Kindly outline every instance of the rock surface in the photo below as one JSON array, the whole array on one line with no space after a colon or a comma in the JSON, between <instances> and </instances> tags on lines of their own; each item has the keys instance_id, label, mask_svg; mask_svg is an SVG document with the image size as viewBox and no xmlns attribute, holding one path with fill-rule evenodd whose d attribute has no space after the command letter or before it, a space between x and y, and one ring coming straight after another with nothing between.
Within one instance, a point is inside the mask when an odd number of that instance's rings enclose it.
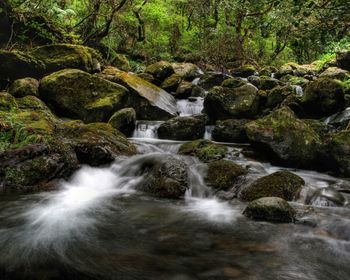
<instances>
[{"instance_id":1,"label":"rock surface","mask_svg":"<svg viewBox=\"0 0 350 280\"><path fill-rule=\"evenodd\" d=\"M182 145L179 150L178 153L182 155L187 155L196 157L200 159L201 161L206 162L211 162L217 160L219 160L225 157L228 148L222 145L219 145L207 140L194 140L196 141L189 142Z\"/></svg>"}]
</instances>

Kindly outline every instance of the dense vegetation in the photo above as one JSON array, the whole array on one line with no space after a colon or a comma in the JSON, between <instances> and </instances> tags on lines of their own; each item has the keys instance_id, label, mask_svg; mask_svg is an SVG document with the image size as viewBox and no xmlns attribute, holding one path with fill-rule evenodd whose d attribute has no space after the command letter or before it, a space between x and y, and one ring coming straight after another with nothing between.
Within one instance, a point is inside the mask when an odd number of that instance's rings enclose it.
<instances>
[{"instance_id":1,"label":"dense vegetation","mask_svg":"<svg viewBox=\"0 0 350 280\"><path fill-rule=\"evenodd\" d=\"M18 46L22 42L25 46L46 43L65 42L82 43L97 47L109 58L115 52L127 54L135 60L141 58L149 61L163 59L186 59L190 61L198 61L220 66L234 66L247 62L251 63L280 65L288 61L304 63L316 60L333 58L334 51L349 46L350 20L349 0L310 0L304 1L294 0L174 0L6 0L0 0L0 27L0 39L2 46L10 49Z\"/></svg>"}]
</instances>

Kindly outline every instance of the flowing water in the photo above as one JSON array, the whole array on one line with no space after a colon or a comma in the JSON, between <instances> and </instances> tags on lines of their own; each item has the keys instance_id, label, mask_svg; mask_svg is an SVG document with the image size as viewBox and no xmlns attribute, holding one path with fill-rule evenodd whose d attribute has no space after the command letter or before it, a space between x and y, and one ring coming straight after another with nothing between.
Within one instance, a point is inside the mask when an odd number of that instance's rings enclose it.
<instances>
[{"instance_id":1,"label":"flowing water","mask_svg":"<svg viewBox=\"0 0 350 280\"><path fill-rule=\"evenodd\" d=\"M215 192L206 185L207 166L194 158L175 155L183 142L157 139L157 129L162 122L139 121L131 141L138 147L138 155L119 159L111 165L102 168L82 167L70 180L61 182L60 188L56 191L27 195L2 196L0 206L0 274L2 280L15 279L157 279L184 280L192 279L307 280L341 280L350 279L350 181L312 171L288 169L305 179L306 183L301 196L293 205L301 213L296 224L279 224L252 221L241 215L246 204L232 198L233 194L229 192ZM167 155L178 157L187 164L189 188L182 200L157 199L138 191L137 187L145 177L143 164L149 160L160 161ZM249 168L249 174L243 184L247 184L260 177L284 169L255 159L249 145L237 145L226 143L228 147L227 159ZM188 100L177 103L183 115L197 114L201 110ZM207 127L205 137L210 138L212 127Z\"/></svg>"}]
</instances>

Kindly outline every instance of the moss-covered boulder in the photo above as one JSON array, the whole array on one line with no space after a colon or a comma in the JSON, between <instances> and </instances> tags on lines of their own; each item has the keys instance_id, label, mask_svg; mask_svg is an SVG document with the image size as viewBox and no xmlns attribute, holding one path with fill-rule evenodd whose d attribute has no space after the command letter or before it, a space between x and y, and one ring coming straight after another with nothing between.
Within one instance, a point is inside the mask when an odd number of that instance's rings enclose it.
<instances>
[{"instance_id":1,"label":"moss-covered boulder","mask_svg":"<svg viewBox=\"0 0 350 280\"><path fill-rule=\"evenodd\" d=\"M227 147L220 145L214 143L208 140L195 140L195 141L184 143L179 149L178 153L182 155L186 155L196 157L200 159L201 161L206 162L210 162L218 160L224 158L227 152Z\"/></svg>"},{"instance_id":2,"label":"moss-covered boulder","mask_svg":"<svg viewBox=\"0 0 350 280\"><path fill-rule=\"evenodd\" d=\"M290 201L297 199L299 197L302 187L305 183L303 179L296 175L290 172L286 171L280 171L269 175L262 177L254 182L249 186L243 189L239 194L239 198L244 201L252 201L264 197L279 197L285 200Z\"/></svg>"},{"instance_id":3,"label":"moss-covered boulder","mask_svg":"<svg viewBox=\"0 0 350 280\"><path fill-rule=\"evenodd\" d=\"M116 54L112 60L110 64L115 67L116 67L121 70L126 72L131 70L131 67L129 62L126 56L121 54Z\"/></svg>"},{"instance_id":4,"label":"moss-covered boulder","mask_svg":"<svg viewBox=\"0 0 350 280\"><path fill-rule=\"evenodd\" d=\"M238 183L242 182L243 177L247 174L247 170L241 166L231 161L225 160L218 160L208 164L208 170L206 178L206 181L208 185L218 190L227 190L236 187Z\"/></svg>"},{"instance_id":5,"label":"moss-covered boulder","mask_svg":"<svg viewBox=\"0 0 350 280\"><path fill-rule=\"evenodd\" d=\"M121 84L130 90L129 101L130 107L134 108L137 114L137 119L148 120L166 120L177 116L176 100L170 94L158 87L144 80L136 75L124 72L112 67L107 67L99 76L112 82Z\"/></svg>"},{"instance_id":6,"label":"moss-covered boulder","mask_svg":"<svg viewBox=\"0 0 350 280\"><path fill-rule=\"evenodd\" d=\"M319 118L331 115L345 108L345 104L344 87L340 81L335 80L327 78L320 78L312 82L306 87L305 92L302 98L302 104L306 114L315 118Z\"/></svg>"},{"instance_id":7,"label":"moss-covered boulder","mask_svg":"<svg viewBox=\"0 0 350 280\"><path fill-rule=\"evenodd\" d=\"M160 87L166 91L169 92L175 92L180 84L182 80L182 77L178 74L174 74L164 80L161 85Z\"/></svg>"},{"instance_id":8,"label":"moss-covered boulder","mask_svg":"<svg viewBox=\"0 0 350 280\"><path fill-rule=\"evenodd\" d=\"M225 80L231 77L223 73L217 72L206 72L201 78L198 83L198 85L206 90L208 90L215 86L218 86L222 84L224 80Z\"/></svg>"},{"instance_id":9,"label":"moss-covered boulder","mask_svg":"<svg viewBox=\"0 0 350 280\"><path fill-rule=\"evenodd\" d=\"M329 153L333 163L331 167L337 173L345 176L350 177L350 130L344 130L333 136L330 142L329 147Z\"/></svg>"},{"instance_id":10,"label":"moss-covered boulder","mask_svg":"<svg viewBox=\"0 0 350 280\"><path fill-rule=\"evenodd\" d=\"M189 98L192 94L193 90L196 86L195 86L190 82L186 81L182 81L177 88L175 93L173 93L173 96L177 99L185 99Z\"/></svg>"},{"instance_id":11,"label":"moss-covered boulder","mask_svg":"<svg viewBox=\"0 0 350 280\"><path fill-rule=\"evenodd\" d=\"M263 67L259 72L260 77L261 76L266 76L271 77L279 70L275 67L271 66L265 66L267 67Z\"/></svg>"},{"instance_id":12,"label":"moss-covered boulder","mask_svg":"<svg viewBox=\"0 0 350 280\"><path fill-rule=\"evenodd\" d=\"M143 71L146 73L147 73L151 74L156 80L156 84L159 85L167 78L174 74L175 72L171 63L164 61L160 61L145 67L147 68Z\"/></svg>"},{"instance_id":13,"label":"moss-covered boulder","mask_svg":"<svg viewBox=\"0 0 350 280\"><path fill-rule=\"evenodd\" d=\"M45 77L41 80L40 87L40 97L60 116L80 119L87 123L96 122L104 122L109 120L113 113L127 105L129 96L128 90L122 86L103 79L77 69L65 69Z\"/></svg>"},{"instance_id":14,"label":"moss-covered boulder","mask_svg":"<svg viewBox=\"0 0 350 280\"><path fill-rule=\"evenodd\" d=\"M105 123L92 123L86 125L79 121L70 121L61 124L58 128L58 133L63 137L62 141L73 147L78 159L80 163L88 164L94 166L96 166L109 163L115 160L116 157L122 155L133 155L136 151L134 146L128 142L124 135L110 125Z\"/></svg>"},{"instance_id":15,"label":"moss-covered boulder","mask_svg":"<svg viewBox=\"0 0 350 280\"><path fill-rule=\"evenodd\" d=\"M222 120L234 118L253 118L257 115L259 108L259 96L255 87L251 85L245 85L240 87L231 89L232 88L215 87L209 91L205 99L204 103L204 107L205 111L212 120Z\"/></svg>"},{"instance_id":16,"label":"moss-covered boulder","mask_svg":"<svg viewBox=\"0 0 350 280\"><path fill-rule=\"evenodd\" d=\"M248 83L239 78L229 78L225 80L224 80L221 85L223 87L232 88L236 88L246 85L244 84Z\"/></svg>"},{"instance_id":17,"label":"moss-covered boulder","mask_svg":"<svg viewBox=\"0 0 350 280\"><path fill-rule=\"evenodd\" d=\"M39 81L33 78L22 78L24 79L19 79L14 81L11 85L9 89L9 93L18 98L30 95L35 96L39 96Z\"/></svg>"},{"instance_id":18,"label":"moss-covered boulder","mask_svg":"<svg viewBox=\"0 0 350 280\"><path fill-rule=\"evenodd\" d=\"M250 76L249 78L248 76L248 81L259 89L262 90L270 90L279 85L279 81L276 79L266 76Z\"/></svg>"},{"instance_id":19,"label":"moss-covered boulder","mask_svg":"<svg viewBox=\"0 0 350 280\"><path fill-rule=\"evenodd\" d=\"M191 63L172 63L172 66L176 74L180 75L182 78L183 79L188 81L192 81L196 78L197 78L203 75L203 73L200 68L196 65Z\"/></svg>"},{"instance_id":20,"label":"moss-covered boulder","mask_svg":"<svg viewBox=\"0 0 350 280\"><path fill-rule=\"evenodd\" d=\"M154 156L144 159L143 164L144 174L145 172L144 178L138 188L143 191L154 196L162 198L178 199L183 197L188 187L188 182L187 165L177 157L169 155L160 155Z\"/></svg>"},{"instance_id":21,"label":"moss-covered boulder","mask_svg":"<svg viewBox=\"0 0 350 280\"><path fill-rule=\"evenodd\" d=\"M112 115L108 122L111 126L120 131L127 136L131 136L135 128L136 120L136 113L134 109L132 108L125 108L118 111Z\"/></svg>"},{"instance_id":22,"label":"moss-covered boulder","mask_svg":"<svg viewBox=\"0 0 350 280\"><path fill-rule=\"evenodd\" d=\"M303 77L300 77L292 75L285 75L279 80L282 82L288 85L298 85L304 88L306 87L306 86L309 82L309 80Z\"/></svg>"},{"instance_id":23,"label":"moss-covered boulder","mask_svg":"<svg viewBox=\"0 0 350 280\"><path fill-rule=\"evenodd\" d=\"M282 108L275 110L270 114L256 121L251 122L246 125L246 130L248 138L253 145L254 148L270 157L271 158L290 165L296 166L300 166L308 168L314 167L314 165L317 160L318 153L322 143L320 136L305 122L297 118L293 112L287 107L282 107Z\"/></svg>"},{"instance_id":24,"label":"moss-covered boulder","mask_svg":"<svg viewBox=\"0 0 350 280\"><path fill-rule=\"evenodd\" d=\"M43 62L37 59L30 55L17 51L10 51L0 50L0 60L1 64L0 69L0 81L5 82L12 81L23 78L27 77L40 78L44 73L45 68Z\"/></svg>"},{"instance_id":25,"label":"moss-covered boulder","mask_svg":"<svg viewBox=\"0 0 350 280\"><path fill-rule=\"evenodd\" d=\"M264 197L266 198L261 198L252 202L250 202L243 212L244 215L254 220L258 220L274 222L278 222L287 223L294 222L296 219L296 211L290 206L288 202L280 198L274 197Z\"/></svg>"},{"instance_id":26,"label":"moss-covered boulder","mask_svg":"<svg viewBox=\"0 0 350 280\"><path fill-rule=\"evenodd\" d=\"M205 122L201 118L189 117L176 117L165 122L159 126L158 131L158 137L161 139L167 139L184 141L189 140L194 140L198 139L203 138L205 131Z\"/></svg>"},{"instance_id":27,"label":"moss-covered boulder","mask_svg":"<svg viewBox=\"0 0 350 280\"><path fill-rule=\"evenodd\" d=\"M212 133L213 140L220 142L239 143L244 143L248 142L248 140L245 129L245 125L249 122L249 120L241 119L242 120L234 119L229 119L227 120L221 121L217 121Z\"/></svg>"},{"instance_id":28,"label":"moss-covered boulder","mask_svg":"<svg viewBox=\"0 0 350 280\"><path fill-rule=\"evenodd\" d=\"M330 67L325 70L319 75L321 77L325 77L333 79L335 79L343 81L350 79L350 72L346 70L336 67Z\"/></svg>"},{"instance_id":29,"label":"moss-covered boulder","mask_svg":"<svg viewBox=\"0 0 350 280\"><path fill-rule=\"evenodd\" d=\"M143 73L145 72L137 74L138 77L152 84L155 84L155 78L153 77L154 76L148 73Z\"/></svg>"},{"instance_id":30,"label":"moss-covered boulder","mask_svg":"<svg viewBox=\"0 0 350 280\"><path fill-rule=\"evenodd\" d=\"M102 60L100 56L94 49L84 46L80 45L66 44L52 44L38 47L31 51L31 55L45 64L45 73L51 73L68 68L78 69L82 70L86 72L97 72L101 70L101 64L100 64Z\"/></svg>"},{"instance_id":31,"label":"moss-covered boulder","mask_svg":"<svg viewBox=\"0 0 350 280\"><path fill-rule=\"evenodd\" d=\"M230 71L230 74L235 77L239 77L246 78L255 74L255 72L257 72L256 68L252 65L248 64L234 69Z\"/></svg>"},{"instance_id":32,"label":"moss-covered boulder","mask_svg":"<svg viewBox=\"0 0 350 280\"><path fill-rule=\"evenodd\" d=\"M295 93L295 89L291 86L279 86L277 87L276 87L270 91L267 92L265 107L271 109L272 109L279 105L289 96L294 94Z\"/></svg>"}]
</instances>

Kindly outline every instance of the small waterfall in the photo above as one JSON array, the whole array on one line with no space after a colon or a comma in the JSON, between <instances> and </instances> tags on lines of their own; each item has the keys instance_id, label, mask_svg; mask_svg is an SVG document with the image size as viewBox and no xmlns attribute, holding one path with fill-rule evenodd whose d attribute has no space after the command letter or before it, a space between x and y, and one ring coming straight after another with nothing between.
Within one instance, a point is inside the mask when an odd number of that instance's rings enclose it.
<instances>
[{"instance_id":1,"label":"small waterfall","mask_svg":"<svg viewBox=\"0 0 350 280\"><path fill-rule=\"evenodd\" d=\"M276 78L276 73L271 73L271 78L274 79Z\"/></svg>"},{"instance_id":2,"label":"small waterfall","mask_svg":"<svg viewBox=\"0 0 350 280\"><path fill-rule=\"evenodd\" d=\"M132 138L141 138L158 139L157 130L159 127L163 122L161 121L137 121L136 124L135 130L133 134Z\"/></svg>"},{"instance_id":3,"label":"small waterfall","mask_svg":"<svg viewBox=\"0 0 350 280\"><path fill-rule=\"evenodd\" d=\"M302 97L304 94L303 88L301 86L297 85L294 86L294 87L296 95L299 97Z\"/></svg>"},{"instance_id":4,"label":"small waterfall","mask_svg":"<svg viewBox=\"0 0 350 280\"><path fill-rule=\"evenodd\" d=\"M179 100L177 102L177 109L180 114L180 116L190 116L197 115L201 114L201 113L203 109L204 99L200 97L196 97L196 98L187 99Z\"/></svg>"},{"instance_id":5,"label":"small waterfall","mask_svg":"<svg viewBox=\"0 0 350 280\"><path fill-rule=\"evenodd\" d=\"M324 123L328 125L329 124L340 124L343 122L350 121L350 106L343 111L335 114L331 116L326 118L324 121Z\"/></svg>"},{"instance_id":6,"label":"small waterfall","mask_svg":"<svg viewBox=\"0 0 350 280\"><path fill-rule=\"evenodd\" d=\"M212 140L212 133L215 127L214 125L208 125L210 126L206 126L205 130L204 139L208 140Z\"/></svg>"},{"instance_id":7,"label":"small waterfall","mask_svg":"<svg viewBox=\"0 0 350 280\"><path fill-rule=\"evenodd\" d=\"M198 86L199 82L201 78L199 77L197 78L195 78L192 82L193 85Z\"/></svg>"}]
</instances>

